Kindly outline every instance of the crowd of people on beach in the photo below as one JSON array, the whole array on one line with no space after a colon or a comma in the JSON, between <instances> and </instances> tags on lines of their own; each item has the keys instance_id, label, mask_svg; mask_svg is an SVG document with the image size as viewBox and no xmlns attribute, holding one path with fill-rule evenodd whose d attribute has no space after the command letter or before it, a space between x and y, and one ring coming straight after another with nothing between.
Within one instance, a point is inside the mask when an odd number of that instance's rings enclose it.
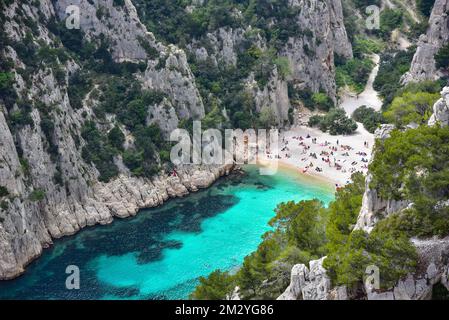
<instances>
[{"instance_id":1,"label":"crowd of people on beach","mask_svg":"<svg viewBox=\"0 0 449 320\"><path fill-rule=\"evenodd\" d=\"M295 162L295 166L303 173L310 173L314 171L317 173L323 173L326 167L332 168L343 173L351 175L357 172L365 173L368 169L369 157L368 153L370 144L366 141L364 143L365 150L355 150L354 146L342 144L339 139L334 143L327 141L321 141L309 134L306 136L294 136L289 138L283 137L279 154L275 157L278 159L289 159ZM297 147L295 151L296 142L299 149L299 155ZM318 147L320 153L315 152ZM341 186L336 185L337 189ZM314 152L312 152L312 147Z\"/></svg>"}]
</instances>

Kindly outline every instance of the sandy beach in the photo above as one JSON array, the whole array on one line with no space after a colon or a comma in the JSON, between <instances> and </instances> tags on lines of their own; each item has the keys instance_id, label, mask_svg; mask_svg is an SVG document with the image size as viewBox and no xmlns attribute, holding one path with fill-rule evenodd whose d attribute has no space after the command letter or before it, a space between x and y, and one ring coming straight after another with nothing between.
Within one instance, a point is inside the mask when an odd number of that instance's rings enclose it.
<instances>
[{"instance_id":1,"label":"sandy beach","mask_svg":"<svg viewBox=\"0 0 449 320\"><path fill-rule=\"evenodd\" d=\"M372 148L374 144L374 136L361 127L357 131L354 135L348 136L332 136L317 129L301 126L282 133L278 160L281 166L288 166L295 169L300 174L311 176L335 185L343 186L349 182L352 174L356 172L361 172L366 174L368 169L368 164L371 159Z\"/></svg>"},{"instance_id":2,"label":"sandy beach","mask_svg":"<svg viewBox=\"0 0 449 320\"><path fill-rule=\"evenodd\" d=\"M375 142L374 135L365 130L362 124L358 122L358 129L354 134L347 136L333 136L318 129L305 126L298 126L282 134L279 155L280 165L288 166L302 174L314 177L323 180L338 187L346 185L350 180L353 173L358 172L367 173L372 154L372 150ZM364 91L358 95L347 93L343 95L339 106L344 109L349 117L358 107L365 105L379 111L383 103L374 89L373 84L379 70L380 57L373 54L373 61L376 65L372 71Z\"/></svg>"}]
</instances>

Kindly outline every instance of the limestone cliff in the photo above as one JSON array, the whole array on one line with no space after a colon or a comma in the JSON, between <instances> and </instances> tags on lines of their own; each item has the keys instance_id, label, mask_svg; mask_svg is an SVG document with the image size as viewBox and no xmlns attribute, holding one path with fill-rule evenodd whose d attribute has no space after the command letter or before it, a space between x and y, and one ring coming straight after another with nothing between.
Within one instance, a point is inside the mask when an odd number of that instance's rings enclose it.
<instances>
[{"instance_id":1,"label":"limestone cliff","mask_svg":"<svg viewBox=\"0 0 449 320\"><path fill-rule=\"evenodd\" d=\"M52 244L53 239L73 234L87 226L110 223L114 217L127 217L135 214L141 208L158 206L170 197L182 196L208 186L219 177L228 173L233 166L178 168L178 177L173 177L162 171L151 178L138 177L125 163L124 152L133 148L136 138L130 128L119 120L116 113L98 109L104 101L108 86L118 78L126 81L119 89L126 92L127 84L136 82L142 90L158 94L162 98L146 103L143 114L136 108L145 125L157 124L165 137L185 120L202 119L211 109L211 103L205 107L204 100L211 98L202 92L188 58L193 54L198 60L211 59L215 65L237 66L246 41L263 50L269 49L267 38L249 25L219 27L198 38L192 38L183 46L162 41L150 32L135 4L142 1L88 0L33 1L17 0L0 2L2 33L0 39L0 71L3 77L0 91L0 279L10 279L22 273L28 263L41 254L42 250ZM345 31L340 1L286 1L290 8L299 8L294 20L301 32L289 36L272 58L281 57L288 60L290 72L283 72L275 65L265 84L254 86L255 72L245 75L242 87L252 95L256 114L268 106L281 126L288 121L290 108L287 83L291 82L299 89L323 90L335 99L334 53L346 57L352 57L352 50ZM89 142L82 128L91 121L98 132L107 137L116 127L124 136L123 153L117 153L106 167L113 166L118 170L108 182L102 182L100 168L92 161L86 160L83 151ZM68 30L65 26L68 5L78 6L80 15L80 30ZM97 82L85 87L86 77L94 69ZM192 1L185 12L204 5L206 1ZM153 161L160 166L162 157L157 155ZM243 13L235 11L234 15L238 17Z\"/></svg>"},{"instance_id":2,"label":"limestone cliff","mask_svg":"<svg viewBox=\"0 0 449 320\"><path fill-rule=\"evenodd\" d=\"M429 27L427 33L421 36L417 46L417 50L412 62L410 70L402 79L404 83L413 82L417 82L425 80L434 80L439 78L439 73L436 67L435 56L440 48L449 42L449 0L436 0L429 20Z\"/></svg>"},{"instance_id":3,"label":"limestone cliff","mask_svg":"<svg viewBox=\"0 0 449 320\"><path fill-rule=\"evenodd\" d=\"M433 286L440 283L449 290L449 238L440 239L436 238L428 239L411 239L412 244L416 247L418 255L418 264L417 271L400 280L389 290L384 291L374 290L366 284L364 290L364 299L373 300L427 300L432 298ZM346 286L332 288L328 275L323 267L324 258L310 262L310 269L302 263L292 268L290 285L278 299L283 300L345 300L355 298L350 296ZM370 233L379 221L412 205L409 201L398 201L390 199L383 199L378 196L377 191L370 186L372 177L369 173L366 180L366 187L360 212L354 230L361 230ZM449 116L448 102L449 87L444 87L441 93L442 98L435 103L433 115L429 121L429 125L448 125L447 120ZM383 140L388 138L395 125L384 125L375 132L376 138Z\"/></svg>"},{"instance_id":4,"label":"limestone cliff","mask_svg":"<svg viewBox=\"0 0 449 320\"><path fill-rule=\"evenodd\" d=\"M346 32L341 1L322 1L288 0L288 6L298 12L292 23L297 25L299 29L295 35L290 35L278 52L278 56L287 59L290 71L285 75L281 74L279 68L273 68L267 83L262 86L256 81L253 72L245 81L245 86L255 99L257 113L266 107L270 109L275 117L278 124L283 125L289 121L289 111L292 107L289 99L288 82L292 83L293 87L298 90L306 89L316 92L321 90L325 92L335 101L337 93L335 79L335 71L334 56L338 55L345 58L352 58L352 47ZM196 39L187 47L197 58L202 61L209 59L216 65L220 64L236 66L238 56L244 46L250 44L264 50L269 49L268 39L258 30L250 25L241 28L223 27L209 33L201 39Z\"/></svg>"},{"instance_id":5,"label":"limestone cliff","mask_svg":"<svg viewBox=\"0 0 449 320\"><path fill-rule=\"evenodd\" d=\"M15 48L22 50L21 43L32 34L33 41L27 43L38 52L48 47L61 48L57 39L49 29L50 22L65 17L65 6L74 2L64 1L53 2L48 0L36 2L12 2L10 6L3 5L4 31L8 41L2 48L2 59L10 61L10 71L15 77L14 89L18 98L11 103L12 92L0 101L0 183L8 195L1 195L0 224L0 279L7 279L15 277L24 271L25 266L52 243L52 239L70 235L87 226L110 223L114 217L126 217L137 214L138 209L160 205L170 197L178 197L208 186L217 179L231 170L231 166L215 167L191 167L179 168L177 178L163 173L151 179L133 177L124 166L120 157L115 159L120 169L120 175L108 183L98 182L99 173L93 164L84 162L81 149L86 142L79 136L84 121L96 119L92 107L98 102L88 94L79 108L72 107L68 94L68 78L81 67L73 58L55 60L58 68L42 63L37 66L21 59ZM167 132L178 126L178 118L200 118L204 116L204 109L184 52L173 46L166 47L156 41L140 22L131 1L125 0L123 8L114 6L112 0L100 1L78 1L81 11L81 28L93 43L97 43L99 35L108 37L113 59L118 62L127 61L147 63L146 70L136 77L147 87L161 89L170 99L161 105L149 106L149 122L165 123ZM141 43L146 41L147 45L156 50L158 57L149 57ZM44 117L51 117L53 131L47 132ZM109 128L117 124L111 116L108 124L103 122L102 127ZM154 67L163 56L166 64L161 67ZM17 116L26 116L26 123L19 122ZM26 111L22 111L24 101L30 101ZM161 112L159 108L168 108L169 112ZM104 13L103 17L98 14L99 7Z\"/></svg>"}]
</instances>

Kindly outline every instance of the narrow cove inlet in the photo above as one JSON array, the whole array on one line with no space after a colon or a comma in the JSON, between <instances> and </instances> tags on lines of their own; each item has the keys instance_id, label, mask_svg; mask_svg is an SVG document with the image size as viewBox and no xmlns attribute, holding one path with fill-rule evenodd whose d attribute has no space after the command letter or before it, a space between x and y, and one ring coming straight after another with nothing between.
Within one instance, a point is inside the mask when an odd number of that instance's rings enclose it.
<instances>
[{"instance_id":1,"label":"narrow cove inlet","mask_svg":"<svg viewBox=\"0 0 449 320\"><path fill-rule=\"evenodd\" d=\"M28 267L25 274L14 280L0 283L0 299L183 299L188 297L198 283L199 277L208 275L215 270L234 271L242 264L244 257L256 250L264 233L270 230L268 222L274 215L274 210L280 202L319 199L327 205L334 198L334 190L331 185L301 175L293 170L283 169L274 176L260 176L257 167L246 167L244 174L236 173L217 182L210 188L181 199L172 200L160 208L144 210L136 217L123 220L116 220L113 224L86 229L74 236L55 241L54 245ZM80 268L80 290L67 290L65 286L66 268L69 264Z\"/></svg>"}]
</instances>

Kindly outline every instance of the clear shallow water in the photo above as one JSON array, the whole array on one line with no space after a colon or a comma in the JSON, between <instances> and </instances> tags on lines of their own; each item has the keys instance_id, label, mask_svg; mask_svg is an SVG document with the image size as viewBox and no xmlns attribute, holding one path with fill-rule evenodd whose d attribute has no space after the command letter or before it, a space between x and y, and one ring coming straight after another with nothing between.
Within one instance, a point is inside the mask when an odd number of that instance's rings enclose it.
<instances>
[{"instance_id":1,"label":"clear shallow water","mask_svg":"<svg viewBox=\"0 0 449 320\"><path fill-rule=\"evenodd\" d=\"M205 276L217 269L233 271L240 266L245 256L256 250L264 233L269 230L268 222L274 215L274 210L279 202L319 198L326 204L333 199L333 189L300 178L292 172L284 171L274 176L259 176L257 168L246 168L247 175L235 175L221 180L210 188L183 199L172 200L160 208L144 210L135 218L115 221L112 225L87 228L75 236L56 241L55 245L29 266L23 276L12 281L0 282L0 299L184 299L194 290L200 276ZM77 265L80 269L81 289L70 291L65 288L65 270L68 265Z\"/></svg>"}]
</instances>

